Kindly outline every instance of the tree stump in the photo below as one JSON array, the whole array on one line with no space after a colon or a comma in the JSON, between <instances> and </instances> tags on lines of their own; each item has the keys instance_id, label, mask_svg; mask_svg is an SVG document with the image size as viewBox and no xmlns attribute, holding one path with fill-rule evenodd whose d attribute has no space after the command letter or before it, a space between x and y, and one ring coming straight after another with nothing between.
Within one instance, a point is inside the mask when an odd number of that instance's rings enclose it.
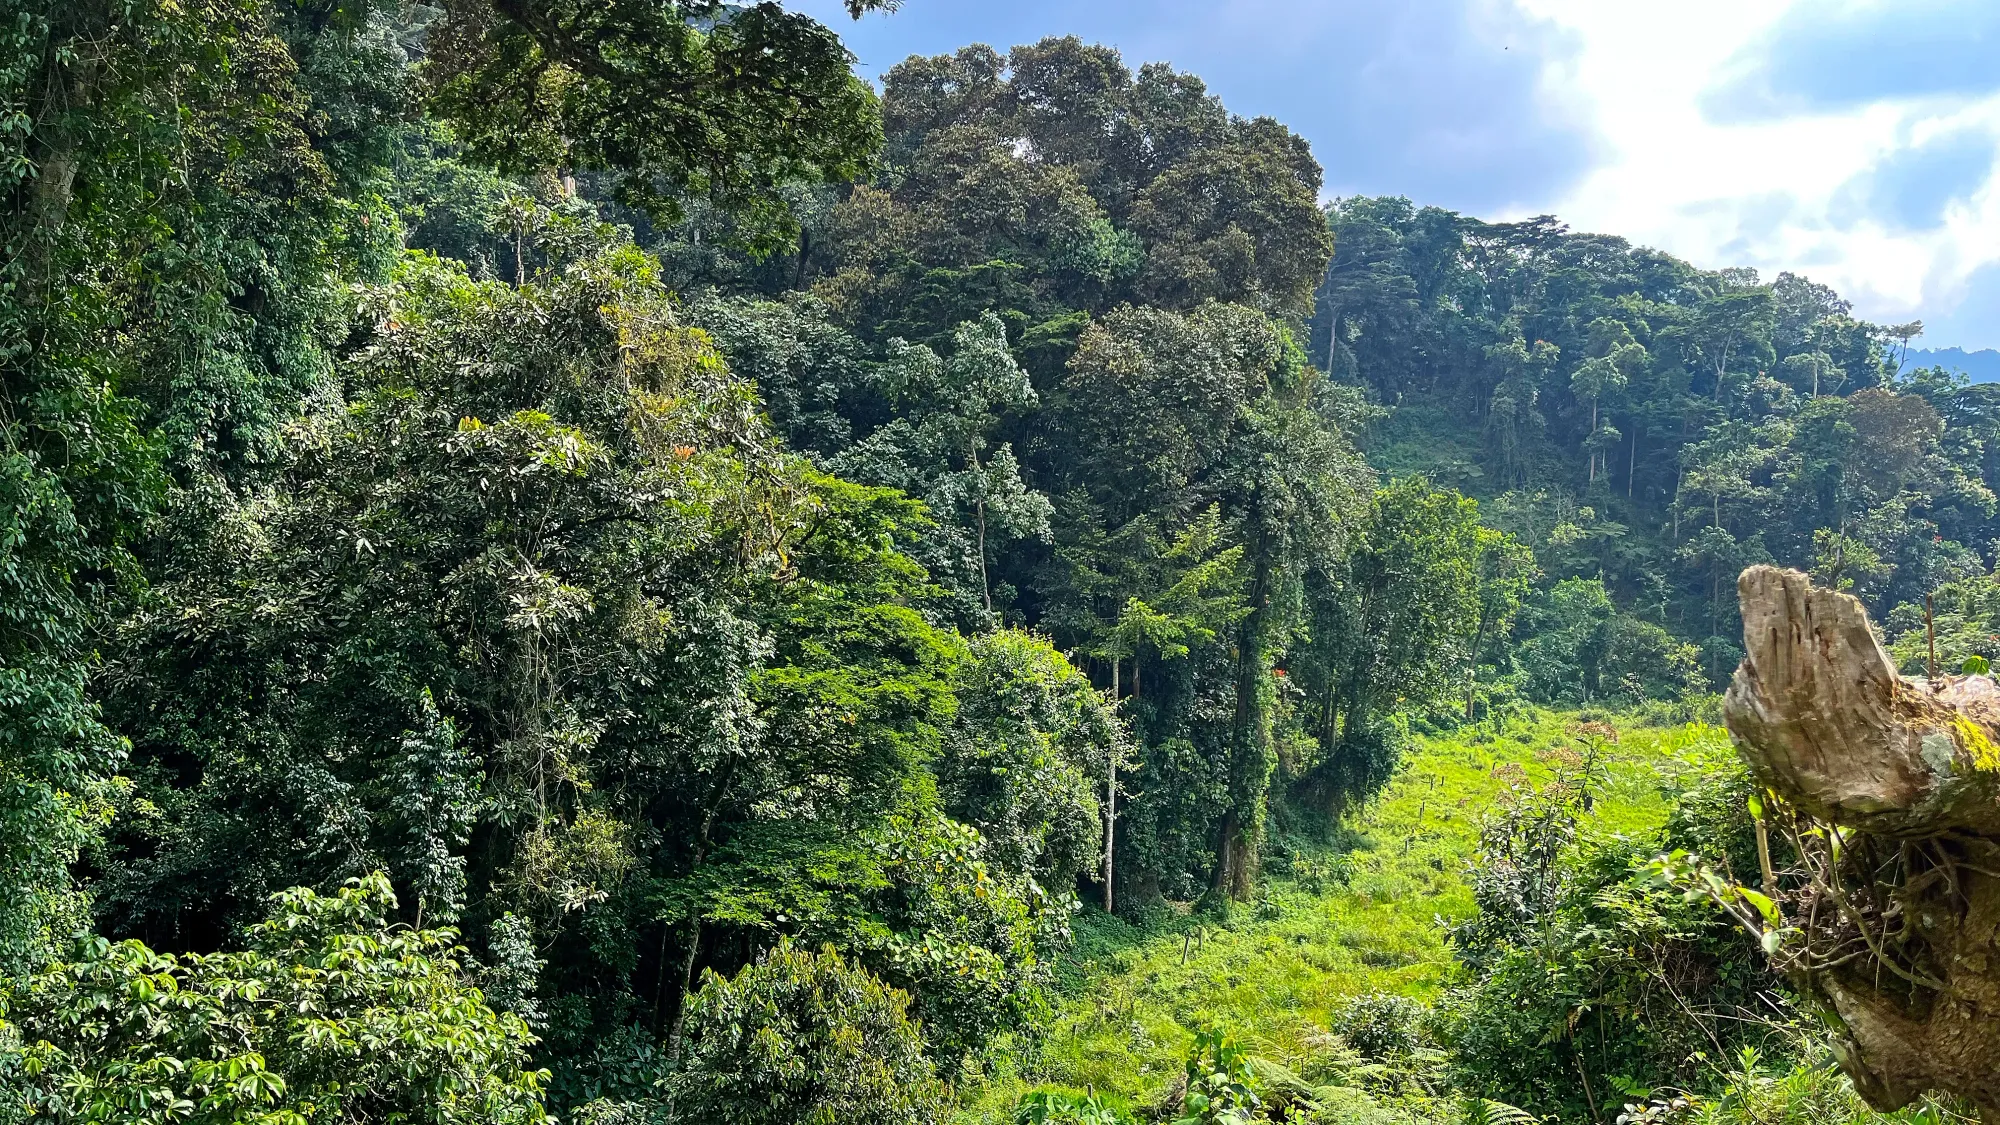
<instances>
[{"instance_id":1,"label":"tree stump","mask_svg":"<svg viewBox=\"0 0 2000 1125\"><path fill-rule=\"evenodd\" d=\"M1990 1122L2000 1122L2000 792L2000 690L1987 675L1941 678L1934 683L1900 676L1872 632L1860 601L1844 593L1817 588L1799 571L1758 565L1739 577L1746 655L1723 701L1728 730L1754 777L1791 807L1797 866L1786 871L1780 906L1788 932L1775 961L1794 986L1839 1019L1839 1059L1866 1100L1878 1110L1896 1110L1932 1090L1970 1099Z\"/></svg>"}]
</instances>

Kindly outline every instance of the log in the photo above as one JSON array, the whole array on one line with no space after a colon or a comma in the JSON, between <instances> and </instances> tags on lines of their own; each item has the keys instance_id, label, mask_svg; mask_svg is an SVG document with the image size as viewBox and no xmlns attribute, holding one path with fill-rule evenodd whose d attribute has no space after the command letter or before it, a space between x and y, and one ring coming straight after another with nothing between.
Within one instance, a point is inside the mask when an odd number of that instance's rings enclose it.
<instances>
[{"instance_id":1,"label":"log","mask_svg":"<svg viewBox=\"0 0 2000 1125\"><path fill-rule=\"evenodd\" d=\"M1871 630L1863 606L1850 594L1814 587L1807 575L1797 571L1756 565L1739 578L1746 656L1724 698L1724 715L1733 739L1757 781L1816 818L1877 835L1908 838L1956 830L2000 837L2000 688L1987 676L1953 677L1930 684L1901 677Z\"/></svg>"},{"instance_id":2,"label":"log","mask_svg":"<svg viewBox=\"0 0 2000 1125\"><path fill-rule=\"evenodd\" d=\"M1845 861L1829 879L1851 880L1849 900L1876 903L1872 917L1830 919L1826 903L1791 920L1807 929L1865 926L1879 948L1891 943L1890 912L1896 917L1892 956L1925 969L1923 979L1899 975L1874 958L1839 958L1820 965L1795 960L1788 972L1794 986L1836 1018L1838 1059L1865 1100L1880 1111L1899 1109L1933 1089L1971 1100L1989 1125L2000 1125L2000 750L2000 690L1989 676L1944 677L1935 683L1901 677L1872 632L1860 601L1844 593L1817 588L1799 571L1758 565L1739 577L1746 655L1724 699L1724 715L1733 740L1754 777L1797 810L1850 833ZM1897 885L1860 888L1884 868L1859 858L1863 854L1913 857L1936 868ZM1801 902L1815 892L1796 887Z\"/></svg>"}]
</instances>

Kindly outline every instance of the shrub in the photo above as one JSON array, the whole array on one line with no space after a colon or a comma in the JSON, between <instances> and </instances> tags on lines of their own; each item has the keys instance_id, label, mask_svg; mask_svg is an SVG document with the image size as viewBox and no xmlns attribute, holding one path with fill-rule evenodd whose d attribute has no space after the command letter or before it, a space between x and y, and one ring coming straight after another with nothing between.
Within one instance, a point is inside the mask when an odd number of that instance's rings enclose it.
<instances>
[{"instance_id":1,"label":"shrub","mask_svg":"<svg viewBox=\"0 0 2000 1125\"><path fill-rule=\"evenodd\" d=\"M1051 1091L1033 1091L1022 1097L1014 1113L1014 1125L1126 1125L1130 1118L1103 1103L1093 1089L1080 1095L1060 1090Z\"/></svg>"},{"instance_id":2,"label":"shrub","mask_svg":"<svg viewBox=\"0 0 2000 1125\"><path fill-rule=\"evenodd\" d=\"M687 1013L683 1065L666 1083L670 1120L705 1125L928 1125L947 1113L947 1092L924 1053L919 1028L908 1019L909 998L858 967L848 966L831 948L817 954L785 942L729 980L708 972Z\"/></svg>"},{"instance_id":3,"label":"shrub","mask_svg":"<svg viewBox=\"0 0 2000 1125\"><path fill-rule=\"evenodd\" d=\"M1718 913L1654 878L1651 857L1678 846L1751 870L1757 864L1745 804L1749 781L1727 747L1712 733L1687 748L1682 788L1660 829L1633 836L1599 836L1579 830L1599 782L1583 756L1540 790L1526 795L1488 825L1477 862L1474 891L1478 914L1452 934L1472 980L1441 999L1436 1027L1452 1054L1452 1081L1468 1094L1503 1099L1534 1113L1584 1121L1616 1107L1609 1102L1624 1085L1695 1090L1710 1079L1708 1059L1787 1029L1770 1007L1778 986L1751 945L1725 925Z\"/></svg>"},{"instance_id":4,"label":"shrub","mask_svg":"<svg viewBox=\"0 0 2000 1125\"><path fill-rule=\"evenodd\" d=\"M8 1007L21 1039L15 1066L0 1065L0 1121L25 1108L30 1119L116 1121L133 1125L234 1125L239 1122L421 1121L436 1125L536 1125L547 1120L541 1094L547 1072L525 1070L525 1051L534 1038L520 1017L491 1010L461 968L454 932L390 926L396 902L386 877L376 873L328 897L300 887L276 896L267 920L251 929L249 951L182 957L157 953L138 942L83 938L73 959L38 973Z\"/></svg>"},{"instance_id":5,"label":"shrub","mask_svg":"<svg viewBox=\"0 0 2000 1125\"><path fill-rule=\"evenodd\" d=\"M1424 1010L1421 1004L1406 997L1384 993L1353 998L1336 1020L1334 1029L1353 1048L1371 1061L1384 1062L1409 1054L1417 1045L1419 1020Z\"/></svg>"},{"instance_id":6,"label":"shrub","mask_svg":"<svg viewBox=\"0 0 2000 1125\"><path fill-rule=\"evenodd\" d=\"M1256 1078L1250 1054L1244 1046L1219 1029L1209 1029L1199 1033L1186 1064L1186 1086L1181 1115L1173 1125L1242 1125L1269 1120L1254 1089Z\"/></svg>"}]
</instances>

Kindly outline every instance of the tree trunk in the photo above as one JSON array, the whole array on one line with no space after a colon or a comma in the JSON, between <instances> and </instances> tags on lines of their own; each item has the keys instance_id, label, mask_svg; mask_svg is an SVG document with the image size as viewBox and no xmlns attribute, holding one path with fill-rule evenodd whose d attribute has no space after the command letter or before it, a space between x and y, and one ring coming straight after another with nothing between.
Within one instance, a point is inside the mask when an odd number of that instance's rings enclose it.
<instances>
[{"instance_id":1,"label":"tree trunk","mask_svg":"<svg viewBox=\"0 0 2000 1125\"><path fill-rule=\"evenodd\" d=\"M976 441L969 449L969 461L978 481L978 492L976 498L977 522L977 550L984 608L990 614L993 608L986 559L986 521L984 499L986 484L977 454ZM1114 660L1114 675L1116 665Z\"/></svg>"},{"instance_id":2,"label":"tree trunk","mask_svg":"<svg viewBox=\"0 0 2000 1125\"><path fill-rule=\"evenodd\" d=\"M702 919L698 913L690 921L690 935L687 953L682 963L672 1019L667 1034L667 1055L670 1060L678 1057L688 998L692 989L694 972L698 957L702 928ZM720 808L728 793L738 762L732 758L723 768L714 785L695 842L689 877L697 874L704 863Z\"/></svg>"},{"instance_id":3,"label":"tree trunk","mask_svg":"<svg viewBox=\"0 0 2000 1125\"><path fill-rule=\"evenodd\" d=\"M1639 433L1637 424L1628 420L1633 426L1633 432L1630 447L1630 458L1628 462L1628 472L1627 491L1628 499L1633 496L1634 484L1636 473L1636 455Z\"/></svg>"},{"instance_id":4,"label":"tree trunk","mask_svg":"<svg viewBox=\"0 0 2000 1125\"><path fill-rule=\"evenodd\" d=\"M1476 692L1478 657L1483 648L1484 638L1489 628L1493 613L1483 607L1470 654L1465 709L1465 718L1467 722L1473 721Z\"/></svg>"},{"instance_id":5,"label":"tree trunk","mask_svg":"<svg viewBox=\"0 0 2000 1125\"><path fill-rule=\"evenodd\" d=\"M1953 830L2000 837L2000 756L1991 740L2000 727L2000 690L1988 676L1944 679L1937 694L1899 676L1871 630L1861 602L1846 593L1818 588L1801 572L1758 565L1743 572L1739 584L1747 655L1724 698L1729 729L1758 780L1812 816L1874 834L1909 838Z\"/></svg>"},{"instance_id":6,"label":"tree trunk","mask_svg":"<svg viewBox=\"0 0 2000 1125\"><path fill-rule=\"evenodd\" d=\"M1819 908L1794 910L1803 932L1787 939L1781 964L1796 987L1816 998L1838 1021L1837 1057L1865 1099L1879 1111L1896 1109L1933 1090L1969 1099L1991 1120L2000 1101L2000 911L2000 690L1984 675L1941 679L1936 690L1899 676L1871 630L1861 603L1847 594L1815 587L1804 573L1758 565L1739 578L1747 654L1724 699L1724 713L1732 737L1756 780L1822 827L1825 837L1794 836L1794 851L1813 838L1830 858L1808 884L1794 874L1788 896Z\"/></svg>"},{"instance_id":7,"label":"tree trunk","mask_svg":"<svg viewBox=\"0 0 2000 1125\"><path fill-rule=\"evenodd\" d=\"M678 984L678 996L667 1036L666 1054L669 1060L678 1060L682 1043L687 1005L692 990L694 970L697 962L702 930L701 921L697 918L691 923L689 940L686 954L682 962Z\"/></svg>"},{"instance_id":8,"label":"tree trunk","mask_svg":"<svg viewBox=\"0 0 2000 1125\"><path fill-rule=\"evenodd\" d=\"M1592 448L1589 452L1589 460L1588 483L1594 486L1598 452L1596 448ZM1598 405L1593 399L1590 427L1590 437L1586 440L1593 440L1597 429L1598 417Z\"/></svg>"},{"instance_id":9,"label":"tree trunk","mask_svg":"<svg viewBox=\"0 0 2000 1125\"><path fill-rule=\"evenodd\" d=\"M1115 831L1117 747L1115 741L1107 752L1107 783L1104 850L1104 908L1107 914L1113 911L1114 902L1113 881L1114 874L1113 859ZM1114 657L1112 663L1112 702L1115 715L1118 702L1120 688L1118 659Z\"/></svg>"},{"instance_id":10,"label":"tree trunk","mask_svg":"<svg viewBox=\"0 0 2000 1125\"><path fill-rule=\"evenodd\" d=\"M1264 662L1264 647L1273 563L1268 532L1262 525L1261 503L1253 502L1250 515L1257 528L1252 543L1253 571L1248 593L1249 610L1237 632L1235 711L1230 752L1229 785L1230 808L1224 818L1214 888L1237 900L1251 897L1259 832L1270 766L1263 722L1263 679L1270 671Z\"/></svg>"}]
</instances>

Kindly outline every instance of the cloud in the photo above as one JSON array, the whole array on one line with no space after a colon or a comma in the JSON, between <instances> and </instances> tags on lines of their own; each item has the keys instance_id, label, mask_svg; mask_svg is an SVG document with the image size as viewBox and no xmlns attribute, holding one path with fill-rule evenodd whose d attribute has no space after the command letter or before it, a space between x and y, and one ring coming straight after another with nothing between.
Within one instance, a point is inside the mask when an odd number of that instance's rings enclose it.
<instances>
[{"instance_id":1,"label":"cloud","mask_svg":"<svg viewBox=\"0 0 2000 1125\"><path fill-rule=\"evenodd\" d=\"M1789 269L1840 289L1864 318L1886 323L1922 318L1933 323L1932 343L1972 348L2000 345L2000 315L1973 311L2000 255L2000 187L1993 182L2000 137L2000 66L1965 67L1957 35L1979 47L1987 28L2000 26L2000 4L1918 0L1895 7L1896 27L1881 22L1888 5L1819 0L1681 0L1676 4L1606 4L1599 0L1522 0L1582 39L1577 63L1561 80L1574 83L1574 97L1594 106L1596 129L1608 139L1603 161L1551 208L1580 228L1616 233L1711 268L1751 265L1768 277ZM1729 113L1717 113L1718 90L1753 88L1763 100L1753 114L1740 99ZM1927 58L1936 63L1934 75L1913 75Z\"/></svg>"},{"instance_id":2,"label":"cloud","mask_svg":"<svg viewBox=\"0 0 2000 1125\"><path fill-rule=\"evenodd\" d=\"M1961 283L1940 295L1926 307L1924 342L1940 347L1961 345L1968 350L2000 346L2000 260L1976 268Z\"/></svg>"},{"instance_id":3,"label":"cloud","mask_svg":"<svg viewBox=\"0 0 2000 1125\"><path fill-rule=\"evenodd\" d=\"M1699 100L1705 114L1720 123L1768 120L1796 115L1836 112L1887 100L1942 97L1974 97L2000 90L2000 5L1988 0L1821 1L1796 5L1727 61Z\"/></svg>"},{"instance_id":4,"label":"cloud","mask_svg":"<svg viewBox=\"0 0 2000 1125\"><path fill-rule=\"evenodd\" d=\"M1599 144L1584 109L1552 95L1545 77L1570 65L1581 43L1552 22L1530 18L1512 4L1466 0L1408 0L1400 4L1344 3L1312 6L1266 2L1215 7L1196 41L1222 45L1237 62L1221 71L1243 97L1231 99L1283 118L1316 142L1332 194L1406 194L1419 201L1483 213L1529 207L1578 182L1595 161ZM1311 7L1308 20L1285 11Z\"/></svg>"},{"instance_id":5,"label":"cloud","mask_svg":"<svg viewBox=\"0 0 2000 1125\"><path fill-rule=\"evenodd\" d=\"M839 27L873 77L911 52L940 53L977 40L1001 47L1067 33L1122 48L1129 64L1160 59L1202 76L1236 113L1274 116L1311 140L1333 193L1395 194L1497 220L1554 212L1579 229L1618 234L1710 268L1751 265L1768 277L1790 269L1841 289L1862 316L1883 323L1925 318L1934 346L2000 347L2000 189L1994 170L2000 113L2000 0L1401 0L1018 0L1010 4L909 0L899 13L849 23L836 0L788 0Z\"/></svg>"},{"instance_id":6,"label":"cloud","mask_svg":"<svg viewBox=\"0 0 2000 1125\"><path fill-rule=\"evenodd\" d=\"M1923 142L1890 151L1837 192L1833 206L1834 218L1849 224L1874 220L1902 230L1923 231L1944 225L1950 205L1968 201L1990 180L1996 161L1995 135L1981 127L1966 127L1935 135Z\"/></svg>"},{"instance_id":7,"label":"cloud","mask_svg":"<svg viewBox=\"0 0 2000 1125\"><path fill-rule=\"evenodd\" d=\"M1001 47L1066 33L1120 47L1131 65L1160 60L1201 76L1236 114L1275 116L1309 140L1327 172L1328 191L1337 194L1393 194L1477 213L1518 210L1561 195L1589 172L1600 146L1584 107L1554 92L1549 80L1573 63L1581 42L1560 25L1524 13L1515 0L1319 0L1096 0L1023 0L1005 5L912 0L893 15L849 23L833 0L794 0L794 5L839 28L871 77L911 53L936 54L977 40Z\"/></svg>"}]
</instances>

